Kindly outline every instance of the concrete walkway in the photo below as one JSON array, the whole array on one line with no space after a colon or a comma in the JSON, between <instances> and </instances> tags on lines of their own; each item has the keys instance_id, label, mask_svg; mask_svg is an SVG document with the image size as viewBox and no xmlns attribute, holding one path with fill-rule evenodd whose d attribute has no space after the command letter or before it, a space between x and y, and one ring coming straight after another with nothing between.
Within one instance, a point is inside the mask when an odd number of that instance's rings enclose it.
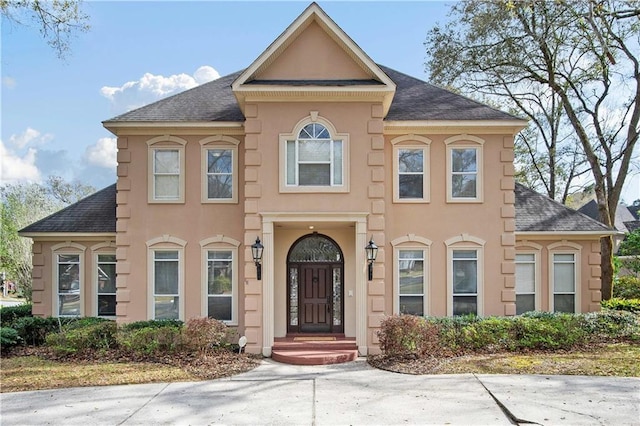
<instances>
[{"instance_id":1,"label":"concrete walkway","mask_svg":"<svg viewBox=\"0 0 640 426\"><path fill-rule=\"evenodd\" d=\"M252 425L260 424L323 425L441 424L480 425L531 423L549 425L636 425L640 424L640 379L572 376L459 375L415 376L392 373L371 368L363 358L350 363L318 367L286 365L267 360L253 371L230 378L203 382L146 384L9 393L0 395L1 425L119 425L166 424L203 425L207 424Z\"/></svg>"}]
</instances>

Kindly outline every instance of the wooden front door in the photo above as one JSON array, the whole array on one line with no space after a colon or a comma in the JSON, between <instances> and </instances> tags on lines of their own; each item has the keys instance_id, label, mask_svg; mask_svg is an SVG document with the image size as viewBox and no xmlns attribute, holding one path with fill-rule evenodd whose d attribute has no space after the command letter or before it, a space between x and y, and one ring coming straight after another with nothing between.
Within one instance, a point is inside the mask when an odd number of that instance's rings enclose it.
<instances>
[{"instance_id":1,"label":"wooden front door","mask_svg":"<svg viewBox=\"0 0 640 426\"><path fill-rule=\"evenodd\" d=\"M323 265L304 265L301 267L300 298L300 332L307 332L326 333L331 331L332 320L333 294L332 269L331 266Z\"/></svg>"}]
</instances>

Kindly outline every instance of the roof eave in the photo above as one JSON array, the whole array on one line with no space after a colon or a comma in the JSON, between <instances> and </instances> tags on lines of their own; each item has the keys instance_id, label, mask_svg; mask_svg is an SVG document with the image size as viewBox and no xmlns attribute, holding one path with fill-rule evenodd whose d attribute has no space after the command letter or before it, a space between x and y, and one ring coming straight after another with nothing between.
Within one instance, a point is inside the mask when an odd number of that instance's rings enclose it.
<instances>
[{"instance_id":1,"label":"roof eave","mask_svg":"<svg viewBox=\"0 0 640 426\"><path fill-rule=\"evenodd\" d=\"M106 239L115 239L116 235L116 232L98 232L94 233L90 232L18 232L18 235L22 237L36 239L42 241L46 240L49 241L87 240Z\"/></svg>"},{"instance_id":2,"label":"roof eave","mask_svg":"<svg viewBox=\"0 0 640 426\"><path fill-rule=\"evenodd\" d=\"M624 235L624 233L614 230L607 231L606 229L601 231L515 231L516 238L521 237L536 237L542 239L557 239L561 236L570 236L571 238L584 237L592 238L595 237L602 237L618 235Z\"/></svg>"},{"instance_id":3,"label":"roof eave","mask_svg":"<svg viewBox=\"0 0 640 426\"><path fill-rule=\"evenodd\" d=\"M384 127L385 133L393 134L394 133L404 133L409 129L413 130L420 129L432 132L449 133L452 129L467 128L475 128L482 129L486 132L496 131L505 132L515 135L527 126L527 121L519 119L478 119L476 120L384 120Z\"/></svg>"},{"instance_id":4,"label":"roof eave","mask_svg":"<svg viewBox=\"0 0 640 426\"><path fill-rule=\"evenodd\" d=\"M245 124L241 121L105 121L102 122L103 126L112 133L117 136L120 130L133 129L195 129L199 128L206 129L233 128L242 128Z\"/></svg>"}]
</instances>

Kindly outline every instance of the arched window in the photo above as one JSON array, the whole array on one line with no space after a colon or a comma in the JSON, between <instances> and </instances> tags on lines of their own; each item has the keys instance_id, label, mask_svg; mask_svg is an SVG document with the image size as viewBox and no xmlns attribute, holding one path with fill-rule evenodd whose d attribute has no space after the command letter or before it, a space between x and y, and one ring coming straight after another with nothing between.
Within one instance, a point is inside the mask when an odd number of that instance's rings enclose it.
<instances>
[{"instance_id":1,"label":"arched window","mask_svg":"<svg viewBox=\"0 0 640 426\"><path fill-rule=\"evenodd\" d=\"M333 138L329 129L317 121L304 125L293 140L286 140L286 186L327 187L343 186L344 176L344 146L342 140Z\"/></svg>"}]
</instances>

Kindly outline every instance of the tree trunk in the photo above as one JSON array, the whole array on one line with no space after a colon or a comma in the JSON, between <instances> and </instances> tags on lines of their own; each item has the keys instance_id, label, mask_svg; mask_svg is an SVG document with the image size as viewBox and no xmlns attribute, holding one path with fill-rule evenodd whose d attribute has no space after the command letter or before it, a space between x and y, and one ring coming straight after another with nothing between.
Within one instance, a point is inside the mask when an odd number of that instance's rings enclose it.
<instances>
[{"instance_id":1,"label":"tree trunk","mask_svg":"<svg viewBox=\"0 0 640 426\"><path fill-rule=\"evenodd\" d=\"M613 239L611 236L601 237L601 292L603 300L609 300L612 296L614 269L612 259L613 243Z\"/></svg>"}]
</instances>

